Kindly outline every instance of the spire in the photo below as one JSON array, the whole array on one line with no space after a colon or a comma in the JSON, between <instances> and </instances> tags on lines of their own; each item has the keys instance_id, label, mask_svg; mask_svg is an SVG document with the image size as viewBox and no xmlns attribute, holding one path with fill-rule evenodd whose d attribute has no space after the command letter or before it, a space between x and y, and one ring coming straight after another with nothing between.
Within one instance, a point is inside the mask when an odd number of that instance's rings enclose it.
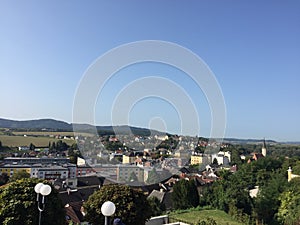
<instances>
[{"instance_id":1,"label":"spire","mask_svg":"<svg viewBox=\"0 0 300 225\"><path fill-rule=\"evenodd\" d=\"M267 151L265 137L263 141L262 151L263 152L261 152L264 157L266 157Z\"/></svg>"},{"instance_id":2,"label":"spire","mask_svg":"<svg viewBox=\"0 0 300 225\"><path fill-rule=\"evenodd\" d=\"M264 137L263 144L263 148L266 148L266 142Z\"/></svg>"}]
</instances>

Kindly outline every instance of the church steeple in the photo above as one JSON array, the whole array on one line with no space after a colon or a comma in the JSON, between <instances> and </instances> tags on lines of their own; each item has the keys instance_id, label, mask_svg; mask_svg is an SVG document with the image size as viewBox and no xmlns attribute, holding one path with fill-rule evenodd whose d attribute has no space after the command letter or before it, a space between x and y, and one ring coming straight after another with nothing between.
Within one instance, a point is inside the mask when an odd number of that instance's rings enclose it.
<instances>
[{"instance_id":1,"label":"church steeple","mask_svg":"<svg viewBox=\"0 0 300 225\"><path fill-rule=\"evenodd\" d=\"M263 143L262 150L262 154L265 158L267 154L266 142L264 138Z\"/></svg>"},{"instance_id":2,"label":"church steeple","mask_svg":"<svg viewBox=\"0 0 300 225\"><path fill-rule=\"evenodd\" d=\"M289 183L292 179L292 170L290 166L288 170L287 169L288 175L288 181Z\"/></svg>"}]
</instances>

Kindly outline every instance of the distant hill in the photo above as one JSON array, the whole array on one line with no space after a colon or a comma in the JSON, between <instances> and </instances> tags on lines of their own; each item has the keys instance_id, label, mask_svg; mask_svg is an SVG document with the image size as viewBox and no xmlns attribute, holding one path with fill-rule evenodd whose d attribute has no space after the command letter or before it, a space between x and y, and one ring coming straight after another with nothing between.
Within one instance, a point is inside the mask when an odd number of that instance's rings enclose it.
<instances>
[{"instance_id":1,"label":"distant hill","mask_svg":"<svg viewBox=\"0 0 300 225\"><path fill-rule=\"evenodd\" d=\"M157 135L165 135L166 133L150 129L144 128L135 127L131 126L124 125L122 126L97 126L97 131L98 129L99 134L112 133L123 134L127 134L130 132L134 134L135 135L144 136Z\"/></svg>"},{"instance_id":2,"label":"distant hill","mask_svg":"<svg viewBox=\"0 0 300 225\"><path fill-rule=\"evenodd\" d=\"M29 120L23 121L11 120L0 118L0 128L7 128L17 130L40 131L73 131L73 127L75 127L76 131L83 132L89 132L94 131L95 127L89 124L74 124L61 121L53 119L45 119ZM120 134L127 134L132 133L135 135L144 136L148 136L151 134L164 135L166 133L150 129L130 126L125 125L123 126L96 126L97 130L100 135L114 135L115 133ZM239 144L254 143L261 143L263 139L248 139L228 138L224 138L224 142ZM277 143L276 141L272 140L266 140L267 143ZM300 142L295 142L293 144L297 144Z\"/></svg>"},{"instance_id":3,"label":"distant hill","mask_svg":"<svg viewBox=\"0 0 300 225\"><path fill-rule=\"evenodd\" d=\"M40 131L44 130L47 131L73 131L73 125L76 129L76 131L87 132L94 131L95 127L89 124L73 124L60 121L52 119L44 119L30 120L22 121L3 119L0 118L0 128L7 128L17 130ZM161 132L154 130L143 128L129 126L123 125L125 126L96 126L97 130L100 135L114 135L115 133L120 134L127 134L132 133L136 135L145 136L149 136L151 133L160 135L165 134Z\"/></svg>"},{"instance_id":4,"label":"distant hill","mask_svg":"<svg viewBox=\"0 0 300 225\"><path fill-rule=\"evenodd\" d=\"M264 140L262 139L246 139L230 138L224 138L223 141L226 142L240 144L245 144L249 143L250 144L256 143L260 143ZM272 140L265 140L268 144L273 143L277 143L276 141Z\"/></svg>"},{"instance_id":5,"label":"distant hill","mask_svg":"<svg viewBox=\"0 0 300 225\"><path fill-rule=\"evenodd\" d=\"M65 122L52 119L40 119L34 120L18 121L14 120L2 119L0 117L0 128L19 129L36 130L40 130L44 129L49 130L62 130L71 131L72 129L72 125Z\"/></svg>"}]
</instances>

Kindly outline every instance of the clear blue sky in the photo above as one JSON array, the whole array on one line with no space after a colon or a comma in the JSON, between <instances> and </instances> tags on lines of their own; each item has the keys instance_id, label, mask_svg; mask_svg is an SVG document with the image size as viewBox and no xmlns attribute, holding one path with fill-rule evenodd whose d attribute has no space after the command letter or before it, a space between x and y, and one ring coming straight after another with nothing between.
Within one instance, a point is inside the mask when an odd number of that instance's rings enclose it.
<instances>
[{"instance_id":1,"label":"clear blue sky","mask_svg":"<svg viewBox=\"0 0 300 225\"><path fill-rule=\"evenodd\" d=\"M107 51L122 44L143 40L160 40L173 42L188 48L202 58L214 73L223 92L227 110L227 120L226 137L251 138L265 138L281 141L300 141L300 1L278 1L274 0L264 1L188 1L168 0L140 1L7 1L1 0L0 5L0 118L19 119L52 118L71 122L74 96L83 74L92 62ZM115 98L116 93L129 82L142 76L159 75L173 80L185 89L193 100L199 113L202 130L201 135L205 136L209 135L210 117L209 108L203 94L197 92L188 78L181 78L182 74L174 69L151 64L138 65L125 69L113 77L99 96L96 106L96 123L105 125L110 124L109 106ZM179 117L174 107L163 100L147 98L137 104L132 110L130 117L131 125L148 126L151 119L161 125L163 120L169 132L178 132L180 124Z\"/></svg>"}]
</instances>

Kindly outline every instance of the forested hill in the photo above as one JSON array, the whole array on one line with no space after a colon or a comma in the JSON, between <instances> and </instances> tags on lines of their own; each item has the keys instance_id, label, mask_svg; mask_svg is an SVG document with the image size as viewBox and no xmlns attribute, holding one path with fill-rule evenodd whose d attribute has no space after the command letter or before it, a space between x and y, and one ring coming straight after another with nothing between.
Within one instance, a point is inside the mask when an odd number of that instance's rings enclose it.
<instances>
[{"instance_id":1,"label":"forested hill","mask_svg":"<svg viewBox=\"0 0 300 225\"><path fill-rule=\"evenodd\" d=\"M0 117L0 128L19 129L38 130L44 129L53 130L62 130L71 131L72 129L72 125L65 122L52 119L42 119L32 120L18 121L14 120L2 119Z\"/></svg>"},{"instance_id":2,"label":"forested hill","mask_svg":"<svg viewBox=\"0 0 300 225\"><path fill-rule=\"evenodd\" d=\"M94 130L94 126L87 124L74 124L69 123L62 121L51 119L43 119L31 120L21 121L4 119L0 118L0 128L5 128L17 130L22 130L39 131L43 130L48 131L73 131L73 126L79 131L87 132L91 130ZM130 132L136 135L145 136L152 134L157 134L159 135L166 134L161 132L144 128L135 127L129 126L123 125L125 126L115 126L117 127L109 126L97 126L97 130L99 134L114 135L116 130L118 134L129 134Z\"/></svg>"},{"instance_id":3,"label":"forested hill","mask_svg":"<svg viewBox=\"0 0 300 225\"><path fill-rule=\"evenodd\" d=\"M0 128L7 128L17 130L40 131L44 130L47 131L73 131L73 126L79 131L85 132L94 131L94 126L87 124L74 124L61 121L53 119L42 119L19 121L15 120L11 120L0 118ZM164 135L165 133L150 129L130 126L125 125L123 126L97 126L97 130L100 135L114 135L116 130L118 134L125 134L123 135L129 134L129 131L135 135L144 136L148 136L152 134ZM224 141L230 143L238 144L255 143L261 143L262 139L245 139L229 138L225 138ZM266 142L271 143L277 143L273 140L266 140Z\"/></svg>"},{"instance_id":4,"label":"forested hill","mask_svg":"<svg viewBox=\"0 0 300 225\"><path fill-rule=\"evenodd\" d=\"M246 144L261 143L262 141L262 139L246 139L230 138L224 138L224 142L227 142L235 144ZM268 139L265 140L268 144L273 143L271 144L277 143L276 141Z\"/></svg>"}]
</instances>

